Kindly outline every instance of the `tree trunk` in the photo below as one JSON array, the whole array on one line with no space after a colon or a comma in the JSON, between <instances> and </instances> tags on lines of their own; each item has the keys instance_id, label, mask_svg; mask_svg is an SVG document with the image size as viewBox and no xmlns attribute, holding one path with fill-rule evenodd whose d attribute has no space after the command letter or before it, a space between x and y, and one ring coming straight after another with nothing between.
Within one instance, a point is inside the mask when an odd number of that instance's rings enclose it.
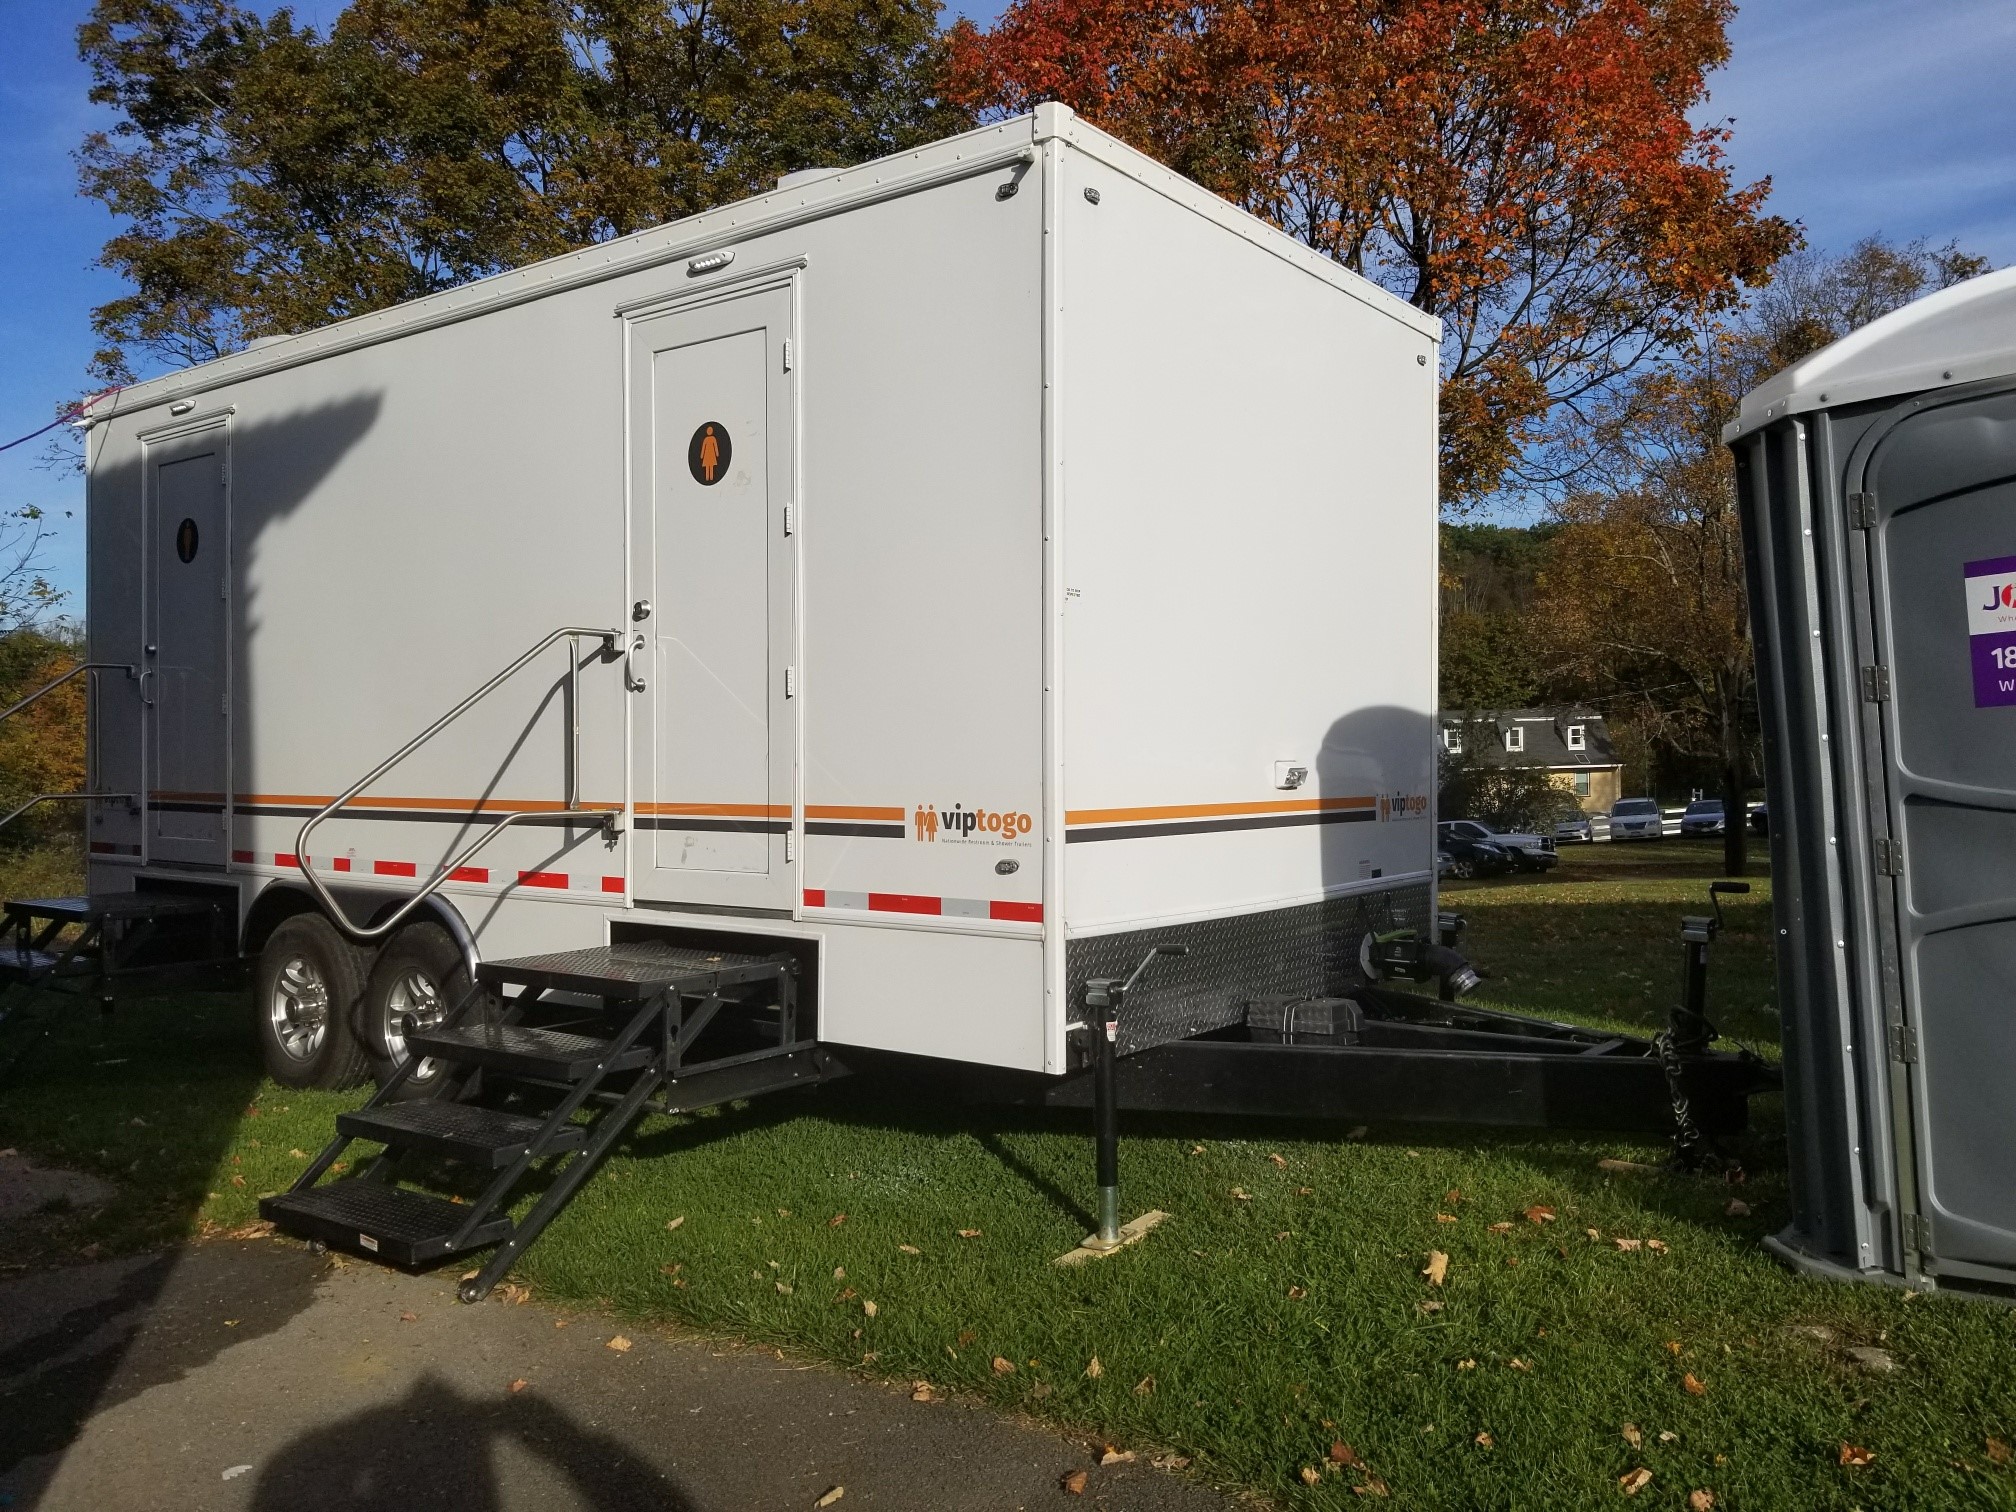
<instances>
[{"instance_id":1,"label":"tree trunk","mask_svg":"<svg viewBox=\"0 0 2016 1512\"><path fill-rule=\"evenodd\" d=\"M1721 793L1725 816L1723 844L1725 875L1732 878L1746 875L1748 816L1745 800L1745 758L1739 709L1740 685L1725 672L1716 678L1720 715Z\"/></svg>"}]
</instances>

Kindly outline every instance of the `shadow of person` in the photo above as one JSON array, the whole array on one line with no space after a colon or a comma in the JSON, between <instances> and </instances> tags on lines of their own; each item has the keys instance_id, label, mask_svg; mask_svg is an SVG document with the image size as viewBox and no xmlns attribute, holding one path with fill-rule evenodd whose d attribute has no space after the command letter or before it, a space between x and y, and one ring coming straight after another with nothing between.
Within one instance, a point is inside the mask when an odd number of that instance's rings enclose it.
<instances>
[{"instance_id":1,"label":"shadow of person","mask_svg":"<svg viewBox=\"0 0 2016 1512\"><path fill-rule=\"evenodd\" d=\"M448 1383L428 1374L403 1397L302 1435L270 1461L259 1478L252 1503L255 1512L433 1512L504 1512L498 1450L513 1444L558 1473L579 1507L600 1512L697 1512L697 1505L663 1472L640 1459L613 1437L581 1425L550 1402L528 1391L484 1400L464 1396ZM523 1505L525 1497L514 1495L507 1505Z\"/></svg>"}]
</instances>

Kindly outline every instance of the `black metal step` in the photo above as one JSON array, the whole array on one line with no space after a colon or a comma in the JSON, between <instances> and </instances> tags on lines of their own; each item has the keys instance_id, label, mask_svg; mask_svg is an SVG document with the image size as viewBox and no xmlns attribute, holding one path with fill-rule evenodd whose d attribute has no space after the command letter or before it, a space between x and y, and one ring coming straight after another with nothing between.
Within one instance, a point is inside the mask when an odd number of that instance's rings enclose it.
<instances>
[{"instance_id":1,"label":"black metal step","mask_svg":"<svg viewBox=\"0 0 2016 1512\"><path fill-rule=\"evenodd\" d=\"M338 1132L400 1148L496 1169L509 1165L522 1155L543 1126L544 1119L463 1103L436 1101L416 1101L369 1107L337 1116ZM586 1141L584 1126L569 1122L556 1130L544 1153L555 1153L577 1149Z\"/></svg>"},{"instance_id":2,"label":"black metal step","mask_svg":"<svg viewBox=\"0 0 2016 1512\"><path fill-rule=\"evenodd\" d=\"M62 954L0 945L0 983L11 984L26 983L46 979L65 958ZM95 951L86 951L69 958L63 976L89 976L97 970Z\"/></svg>"},{"instance_id":3,"label":"black metal step","mask_svg":"<svg viewBox=\"0 0 2016 1512\"><path fill-rule=\"evenodd\" d=\"M471 1027L438 1027L407 1034L407 1044L411 1052L510 1075L566 1082L581 1080L594 1074L599 1065L605 1072L636 1070L652 1060L652 1048L638 1044L612 1056L609 1041L563 1031L514 1025L477 1026Z\"/></svg>"},{"instance_id":4,"label":"black metal step","mask_svg":"<svg viewBox=\"0 0 2016 1512\"><path fill-rule=\"evenodd\" d=\"M645 942L636 942L481 963L477 969L478 981L491 986L513 985L599 997L611 1002L642 1002L674 988L684 993L705 993L727 986L781 977L789 967L783 959Z\"/></svg>"},{"instance_id":5,"label":"black metal step","mask_svg":"<svg viewBox=\"0 0 2016 1512\"><path fill-rule=\"evenodd\" d=\"M469 1215L469 1209L437 1197L351 1177L302 1191L282 1194L260 1200L261 1215L284 1231L403 1266L418 1266L458 1252L487 1246L506 1238L513 1226L508 1218L496 1215L480 1223L464 1245L456 1246L450 1241Z\"/></svg>"},{"instance_id":6,"label":"black metal step","mask_svg":"<svg viewBox=\"0 0 2016 1512\"><path fill-rule=\"evenodd\" d=\"M167 892L137 891L67 897L7 900L3 908L11 920L28 919L80 924L104 920L156 919L174 917L194 917L221 912L222 903L209 898Z\"/></svg>"}]
</instances>

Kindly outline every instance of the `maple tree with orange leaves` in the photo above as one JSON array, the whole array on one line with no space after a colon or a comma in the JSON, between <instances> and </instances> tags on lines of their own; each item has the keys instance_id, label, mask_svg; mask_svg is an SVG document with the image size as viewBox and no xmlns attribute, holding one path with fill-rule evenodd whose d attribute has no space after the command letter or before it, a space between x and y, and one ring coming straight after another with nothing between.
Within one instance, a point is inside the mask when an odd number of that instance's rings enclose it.
<instances>
[{"instance_id":1,"label":"maple tree with orange leaves","mask_svg":"<svg viewBox=\"0 0 2016 1512\"><path fill-rule=\"evenodd\" d=\"M1523 454L1552 408L1597 394L1647 356L1681 341L1704 315L1729 307L1799 240L1795 226L1763 211L1770 181L1736 185L1724 156L1728 127L1690 123L1711 72L1727 59L1730 0L1015 0L988 32L962 21L948 36L948 95L984 119L1053 99L1444 321L1443 496L1459 507L1517 477Z\"/></svg>"}]
</instances>

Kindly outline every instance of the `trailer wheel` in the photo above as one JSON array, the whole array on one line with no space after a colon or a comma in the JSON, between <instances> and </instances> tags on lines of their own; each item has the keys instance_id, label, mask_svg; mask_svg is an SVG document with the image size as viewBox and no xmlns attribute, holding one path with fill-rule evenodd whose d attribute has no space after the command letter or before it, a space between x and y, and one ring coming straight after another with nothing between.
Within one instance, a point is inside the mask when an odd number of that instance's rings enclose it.
<instances>
[{"instance_id":1,"label":"trailer wheel","mask_svg":"<svg viewBox=\"0 0 2016 1512\"><path fill-rule=\"evenodd\" d=\"M365 955L322 916L305 912L286 919L274 931L260 952L255 978L256 1031L267 1073L280 1085L295 1088L343 1089L360 1083L369 1064L351 1029L355 1008L363 994Z\"/></svg>"},{"instance_id":2,"label":"trailer wheel","mask_svg":"<svg viewBox=\"0 0 2016 1512\"><path fill-rule=\"evenodd\" d=\"M431 922L417 922L398 931L380 954L364 991L361 1037L370 1050L372 1073L382 1087L408 1060L408 1050L398 1021L409 1014L425 1026L436 1023L467 994L470 983L462 952L444 927ZM394 1099L436 1096L445 1067L431 1059L424 1059L402 1085Z\"/></svg>"}]
</instances>

